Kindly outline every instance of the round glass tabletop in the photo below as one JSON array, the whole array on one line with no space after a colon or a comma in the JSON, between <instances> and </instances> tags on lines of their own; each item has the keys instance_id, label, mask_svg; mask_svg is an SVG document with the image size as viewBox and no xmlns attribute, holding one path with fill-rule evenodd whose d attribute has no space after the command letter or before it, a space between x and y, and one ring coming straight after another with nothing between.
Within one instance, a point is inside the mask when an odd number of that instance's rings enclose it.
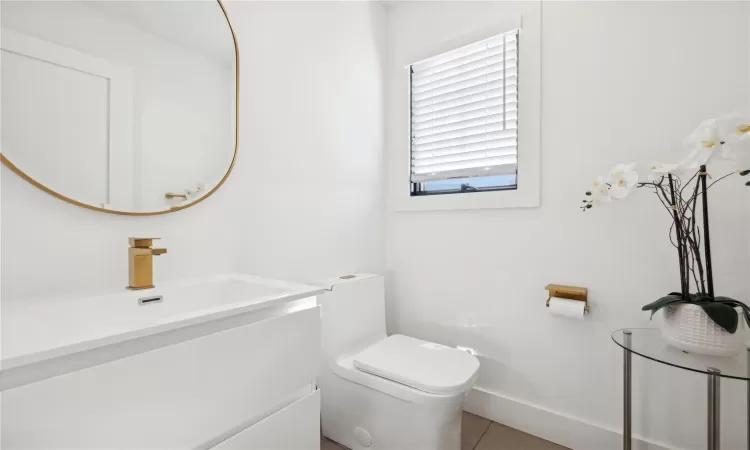
<instances>
[{"instance_id":1,"label":"round glass tabletop","mask_svg":"<svg viewBox=\"0 0 750 450\"><path fill-rule=\"evenodd\" d=\"M619 329L612 334L612 338L615 343L627 351L657 362L679 368L700 373L709 374L709 369L717 369L721 372L717 375L724 377L750 381L750 349L743 351L733 357L726 357L710 356L688 353L670 346L662 337L660 329L642 328ZM626 331L631 332L629 346L626 340Z\"/></svg>"}]
</instances>

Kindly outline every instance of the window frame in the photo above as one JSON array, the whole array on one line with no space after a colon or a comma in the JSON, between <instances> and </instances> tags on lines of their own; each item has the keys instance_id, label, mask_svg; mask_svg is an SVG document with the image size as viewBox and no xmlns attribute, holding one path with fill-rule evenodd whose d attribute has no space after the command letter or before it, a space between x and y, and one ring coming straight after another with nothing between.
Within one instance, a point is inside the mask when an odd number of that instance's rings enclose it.
<instances>
[{"instance_id":1,"label":"window frame","mask_svg":"<svg viewBox=\"0 0 750 450\"><path fill-rule=\"evenodd\" d=\"M519 98L523 98L523 105L519 105L519 123L523 123L518 134L518 160L516 189L500 189L471 192L472 195L412 195L411 169L411 63L403 67L409 72L400 78L405 85L408 128L406 147L397 156L403 169L402 187L393 191L391 199L395 210L400 212L415 211L488 209L507 208L533 208L540 207L541 161L541 9L535 5L532 11L514 19L504 21L492 27L474 31L459 37L445 41L414 59L415 61L424 59L519 28L519 39L524 42L519 47L519 74L523 79L519 81Z\"/></svg>"}]
</instances>

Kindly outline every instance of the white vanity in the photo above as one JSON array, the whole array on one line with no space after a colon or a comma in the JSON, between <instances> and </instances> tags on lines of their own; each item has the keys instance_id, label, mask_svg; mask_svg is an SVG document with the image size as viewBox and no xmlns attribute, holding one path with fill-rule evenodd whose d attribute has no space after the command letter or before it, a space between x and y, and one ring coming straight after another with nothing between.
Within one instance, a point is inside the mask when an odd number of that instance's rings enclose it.
<instances>
[{"instance_id":1,"label":"white vanity","mask_svg":"<svg viewBox=\"0 0 750 450\"><path fill-rule=\"evenodd\" d=\"M2 395L2 450L62 449L311 449L319 449L320 399L314 383L319 368L320 316L314 297L324 291L320 288L241 275L227 275L169 283L152 280L152 256L165 253L167 249L151 248L151 238L132 238L129 251L130 285L107 283L110 294L43 298L2 298L0 384ZM222 186L230 174L237 154L240 74L237 42L224 5L215 2L4 2L0 24L2 67L2 151L0 161L35 187L73 205L118 216L142 216L171 214L201 203ZM57 285L33 264L25 269L39 276L40 284L29 283L32 292L55 292ZM88 273L92 264L72 248L60 273L72 268ZM125 256L100 243L97 263L109 268ZM169 260L176 274L180 258ZM78 279L66 286L88 287Z\"/></svg>"},{"instance_id":2,"label":"white vanity","mask_svg":"<svg viewBox=\"0 0 750 450\"><path fill-rule=\"evenodd\" d=\"M322 288L240 275L224 275L162 284L158 288L99 296L38 299L31 301L3 301L2 322L2 366L0 384L2 391L2 448L6 450L64 448L89 449L319 449L319 394L314 385L319 365L320 313L314 297L324 292Z\"/></svg>"}]
</instances>

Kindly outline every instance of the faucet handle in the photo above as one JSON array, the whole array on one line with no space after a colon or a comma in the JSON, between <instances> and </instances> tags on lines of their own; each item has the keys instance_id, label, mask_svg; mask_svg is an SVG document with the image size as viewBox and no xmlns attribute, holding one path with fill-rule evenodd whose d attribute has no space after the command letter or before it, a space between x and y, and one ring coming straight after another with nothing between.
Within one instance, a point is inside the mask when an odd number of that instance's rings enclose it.
<instances>
[{"instance_id":1,"label":"faucet handle","mask_svg":"<svg viewBox=\"0 0 750 450\"><path fill-rule=\"evenodd\" d=\"M145 248L143 249L150 248L153 244L152 240L157 240L161 238L151 238L133 237L129 237L129 243L130 247L135 248Z\"/></svg>"}]
</instances>

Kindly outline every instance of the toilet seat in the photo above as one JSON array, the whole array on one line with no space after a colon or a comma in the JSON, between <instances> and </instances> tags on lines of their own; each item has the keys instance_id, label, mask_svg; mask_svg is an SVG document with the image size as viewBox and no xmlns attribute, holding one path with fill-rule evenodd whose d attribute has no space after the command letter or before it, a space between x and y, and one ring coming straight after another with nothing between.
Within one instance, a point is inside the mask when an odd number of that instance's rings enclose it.
<instances>
[{"instance_id":1,"label":"toilet seat","mask_svg":"<svg viewBox=\"0 0 750 450\"><path fill-rule=\"evenodd\" d=\"M445 399L454 396L427 393L406 385L378 376L362 371L354 367L353 356L346 356L338 359L329 366L334 374L342 379L404 401L415 404L426 405L430 404L434 405L438 405L445 401Z\"/></svg>"},{"instance_id":2,"label":"toilet seat","mask_svg":"<svg viewBox=\"0 0 750 450\"><path fill-rule=\"evenodd\" d=\"M357 370L407 386L429 394L444 395L453 395L462 393L473 383L479 367L479 361L472 354L453 348L402 335L393 335L356 354L352 359L353 365Z\"/></svg>"}]
</instances>

